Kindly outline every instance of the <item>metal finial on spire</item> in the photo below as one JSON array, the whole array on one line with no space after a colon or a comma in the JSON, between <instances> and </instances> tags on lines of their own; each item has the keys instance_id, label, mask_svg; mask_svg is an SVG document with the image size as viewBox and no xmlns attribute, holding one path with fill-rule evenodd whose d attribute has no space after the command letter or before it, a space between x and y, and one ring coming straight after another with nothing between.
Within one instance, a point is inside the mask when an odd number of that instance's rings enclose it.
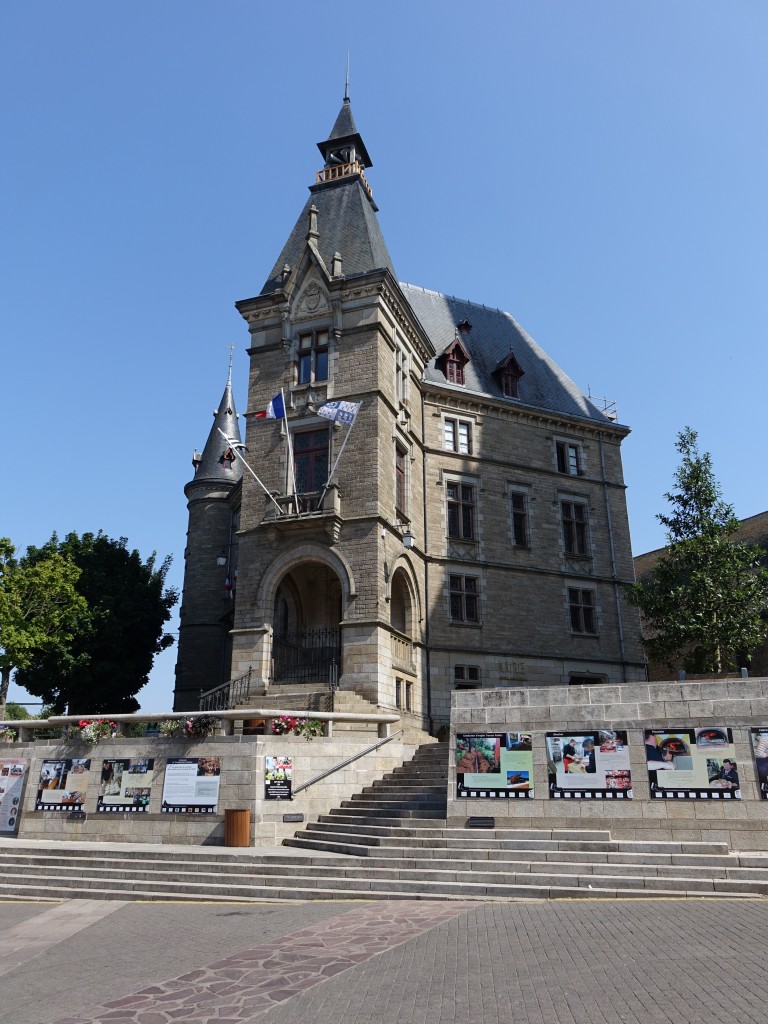
<instances>
[{"instance_id":1,"label":"metal finial on spire","mask_svg":"<svg viewBox=\"0 0 768 1024\"><path fill-rule=\"evenodd\" d=\"M347 54L345 88L344 101L349 103L349 68L350 64L349 57L349 50Z\"/></svg>"},{"instance_id":2,"label":"metal finial on spire","mask_svg":"<svg viewBox=\"0 0 768 1024\"><path fill-rule=\"evenodd\" d=\"M228 385L231 386L233 356L235 346L232 342L228 346L230 351L229 360Z\"/></svg>"}]
</instances>

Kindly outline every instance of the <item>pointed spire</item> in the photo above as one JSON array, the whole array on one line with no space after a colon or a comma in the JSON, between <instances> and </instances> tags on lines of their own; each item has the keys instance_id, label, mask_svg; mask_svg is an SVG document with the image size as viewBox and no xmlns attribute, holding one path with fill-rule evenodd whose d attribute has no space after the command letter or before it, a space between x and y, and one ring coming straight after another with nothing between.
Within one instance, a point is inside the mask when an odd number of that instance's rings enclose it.
<instances>
[{"instance_id":1,"label":"pointed spire","mask_svg":"<svg viewBox=\"0 0 768 1024\"><path fill-rule=\"evenodd\" d=\"M317 145L325 160L325 167L317 172L315 183L309 187L311 195L261 291L262 296L286 287L293 268L299 267L309 241L326 268L331 268L331 277L339 277L343 274L347 277L385 268L397 278L376 214L378 210L363 170L372 163L352 117L347 75L345 92L342 107L329 137Z\"/></svg>"},{"instance_id":2,"label":"pointed spire","mask_svg":"<svg viewBox=\"0 0 768 1024\"><path fill-rule=\"evenodd\" d=\"M232 350L234 346L230 346L229 366L227 382L219 407L214 412L214 422L201 455L195 454L196 473L195 480L214 480L233 484L238 482L242 476L242 463L235 458L231 448L242 444L237 412L235 406L232 388ZM228 444L220 434L219 429L232 441L232 445Z\"/></svg>"},{"instance_id":3,"label":"pointed spire","mask_svg":"<svg viewBox=\"0 0 768 1024\"><path fill-rule=\"evenodd\" d=\"M364 169L372 166L372 162L364 143L357 129L352 112L348 88L348 76L341 108L328 137L325 141L317 143L318 148L323 156L326 167L337 166L343 164L359 163Z\"/></svg>"}]
</instances>

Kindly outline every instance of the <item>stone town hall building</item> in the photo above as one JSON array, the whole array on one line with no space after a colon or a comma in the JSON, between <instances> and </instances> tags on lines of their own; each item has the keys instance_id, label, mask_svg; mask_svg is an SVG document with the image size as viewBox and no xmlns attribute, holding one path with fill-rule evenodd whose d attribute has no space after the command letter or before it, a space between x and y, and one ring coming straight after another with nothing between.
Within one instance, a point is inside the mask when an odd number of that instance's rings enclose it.
<instances>
[{"instance_id":1,"label":"stone town hall building","mask_svg":"<svg viewBox=\"0 0 768 1024\"><path fill-rule=\"evenodd\" d=\"M229 381L192 481L185 488L190 513L174 707L197 708L200 693L251 671L252 693L334 682L384 707L397 707L433 724L447 721L453 688L630 681L645 678L638 617L623 599L622 584L634 578L619 444L629 431L597 409L507 313L399 282L377 218L377 208L365 173L372 163L346 97L329 137L318 145L323 161L304 208L259 293L236 304L250 332L247 449L240 449L263 489L221 435L241 440ZM333 399L362 404L352 428L318 415L318 409ZM283 392L286 419L257 418ZM348 442L325 494L326 478L349 432Z\"/></svg>"}]
</instances>

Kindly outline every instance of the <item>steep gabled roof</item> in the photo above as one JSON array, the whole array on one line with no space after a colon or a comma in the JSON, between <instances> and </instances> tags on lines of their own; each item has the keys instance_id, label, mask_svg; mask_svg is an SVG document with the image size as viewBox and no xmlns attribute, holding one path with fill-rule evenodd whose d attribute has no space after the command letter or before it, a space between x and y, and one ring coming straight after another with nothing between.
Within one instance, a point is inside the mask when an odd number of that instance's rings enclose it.
<instances>
[{"instance_id":1,"label":"steep gabled roof","mask_svg":"<svg viewBox=\"0 0 768 1024\"><path fill-rule=\"evenodd\" d=\"M471 359L464 368L464 386L449 385L438 365L439 356L426 367L425 377L427 381L453 388L458 392L472 393L603 423L613 422L588 399L573 382L517 323L509 313L406 284L400 284L403 292L437 351L443 353L456 336L457 326L465 319L471 321L471 331L462 332L461 340ZM520 381L520 400L504 398L500 384L493 372L509 357L511 349L524 375Z\"/></svg>"},{"instance_id":2,"label":"steep gabled roof","mask_svg":"<svg viewBox=\"0 0 768 1024\"><path fill-rule=\"evenodd\" d=\"M287 264L292 268L297 265L305 249L310 207L314 204L317 209L318 249L327 268L332 266L334 253L339 252L342 257L342 272L346 277L386 268L396 277L391 258L374 209L358 178L347 179L331 187L313 193L308 199L261 292L263 296L281 287L283 266Z\"/></svg>"}]
</instances>

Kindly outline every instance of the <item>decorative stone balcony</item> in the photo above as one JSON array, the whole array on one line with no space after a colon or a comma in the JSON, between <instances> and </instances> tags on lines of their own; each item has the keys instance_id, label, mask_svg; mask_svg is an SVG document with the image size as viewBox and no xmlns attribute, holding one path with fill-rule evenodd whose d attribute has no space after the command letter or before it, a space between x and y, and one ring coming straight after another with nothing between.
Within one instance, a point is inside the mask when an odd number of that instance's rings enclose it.
<instances>
[{"instance_id":1,"label":"decorative stone balcony","mask_svg":"<svg viewBox=\"0 0 768 1024\"><path fill-rule=\"evenodd\" d=\"M414 643L410 638L404 635L393 631L391 634L391 652L393 667L412 675L416 675L416 652Z\"/></svg>"},{"instance_id":2,"label":"decorative stone balcony","mask_svg":"<svg viewBox=\"0 0 768 1024\"><path fill-rule=\"evenodd\" d=\"M265 515L262 525L283 534L308 533L320 531L325 532L333 544L339 540L342 522L340 500L338 485L332 482L323 495L322 491L282 495L274 494L268 499Z\"/></svg>"}]
</instances>

